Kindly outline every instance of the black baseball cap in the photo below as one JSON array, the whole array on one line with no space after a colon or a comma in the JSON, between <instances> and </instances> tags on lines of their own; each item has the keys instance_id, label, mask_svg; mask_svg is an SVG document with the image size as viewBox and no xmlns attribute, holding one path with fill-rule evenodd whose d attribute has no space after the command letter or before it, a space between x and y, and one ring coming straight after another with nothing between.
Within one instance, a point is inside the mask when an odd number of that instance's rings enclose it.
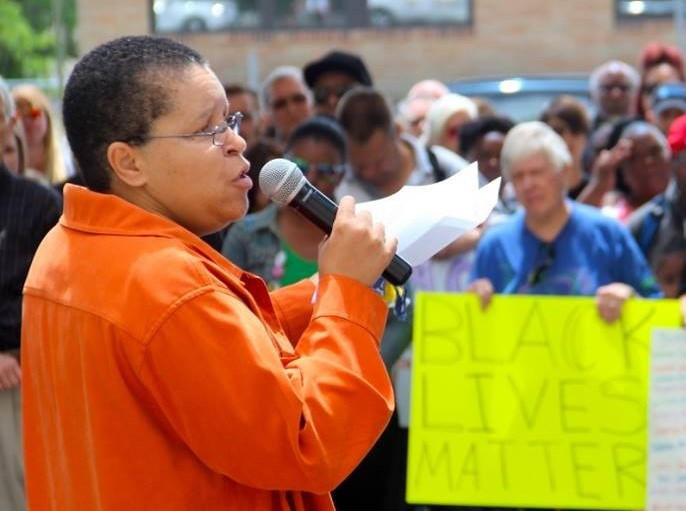
<instances>
[{"instance_id":1,"label":"black baseball cap","mask_svg":"<svg viewBox=\"0 0 686 511\"><path fill-rule=\"evenodd\" d=\"M352 76L361 84L367 86L373 86L372 79L364 62L358 55L337 50L333 50L317 60L308 63L304 68L304 77L307 84L312 89L319 76L328 71L338 71L346 73Z\"/></svg>"}]
</instances>

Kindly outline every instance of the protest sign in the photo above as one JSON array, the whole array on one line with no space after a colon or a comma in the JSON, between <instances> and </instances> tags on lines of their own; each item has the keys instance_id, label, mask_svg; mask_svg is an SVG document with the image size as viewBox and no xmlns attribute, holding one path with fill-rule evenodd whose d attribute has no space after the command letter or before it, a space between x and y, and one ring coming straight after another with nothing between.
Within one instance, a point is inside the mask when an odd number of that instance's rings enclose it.
<instances>
[{"instance_id":1,"label":"protest sign","mask_svg":"<svg viewBox=\"0 0 686 511\"><path fill-rule=\"evenodd\" d=\"M681 323L677 301L632 299L625 303L620 321L610 325L600 320L593 297L496 296L487 310L483 312L475 295L418 293L415 313L407 492L409 502L494 506L607 509L636 509L645 506L647 406L650 333L654 326L675 327Z\"/></svg>"}]
</instances>

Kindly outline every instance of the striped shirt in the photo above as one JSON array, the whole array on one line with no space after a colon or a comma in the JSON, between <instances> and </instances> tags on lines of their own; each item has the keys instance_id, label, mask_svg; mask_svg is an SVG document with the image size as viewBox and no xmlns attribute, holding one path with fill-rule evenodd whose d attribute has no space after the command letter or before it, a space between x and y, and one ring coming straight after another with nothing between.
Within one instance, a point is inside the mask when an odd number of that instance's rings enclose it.
<instances>
[{"instance_id":1,"label":"striped shirt","mask_svg":"<svg viewBox=\"0 0 686 511\"><path fill-rule=\"evenodd\" d=\"M20 344L22 289L34 254L41 240L57 221L61 212L61 199L57 192L29 179L14 175L0 162L0 352L18 349Z\"/></svg>"}]
</instances>

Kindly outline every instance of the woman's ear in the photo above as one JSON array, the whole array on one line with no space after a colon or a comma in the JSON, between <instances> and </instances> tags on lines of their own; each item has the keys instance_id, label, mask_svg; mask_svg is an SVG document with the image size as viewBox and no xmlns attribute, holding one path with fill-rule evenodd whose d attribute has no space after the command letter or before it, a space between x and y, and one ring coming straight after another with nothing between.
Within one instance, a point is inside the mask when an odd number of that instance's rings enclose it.
<instances>
[{"instance_id":1,"label":"woman's ear","mask_svg":"<svg viewBox=\"0 0 686 511\"><path fill-rule=\"evenodd\" d=\"M107 156L108 162L113 171L114 175L121 181L127 185L133 187L139 187L144 185L146 181L146 176L139 165L139 155L136 147L132 146L125 142L115 141L108 146L107 151Z\"/></svg>"}]
</instances>

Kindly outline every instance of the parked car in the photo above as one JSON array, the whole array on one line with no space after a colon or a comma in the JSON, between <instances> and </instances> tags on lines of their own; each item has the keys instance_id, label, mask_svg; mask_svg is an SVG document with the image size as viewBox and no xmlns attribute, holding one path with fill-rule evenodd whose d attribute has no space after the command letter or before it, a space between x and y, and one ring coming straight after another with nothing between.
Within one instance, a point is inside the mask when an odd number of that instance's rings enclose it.
<instances>
[{"instance_id":1,"label":"parked car","mask_svg":"<svg viewBox=\"0 0 686 511\"><path fill-rule=\"evenodd\" d=\"M233 0L155 0L153 6L156 32L187 32L212 31L226 29L236 22L239 14L237 3Z\"/></svg>"},{"instance_id":2,"label":"parked car","mask_svg":"<svg viewBox=\"0 0 686 511\"><path fill-rule=\"evenodd\" d=\"M542 111L552 99L563 94L574 96L586 105L590 115L594 114L589 92L588 75L533 75L531 76L505 76L463 79L448 84L449 90L470 97L478 97L486 100L496 109L497 113L508 116L516 122L520 122L537 119Z\"/></svg>"},{"instance_id":3,"label":"parked car","mask_svg":"<svg viewBox=\"0 0 686 511\"><path fill-rule=\"evenodd\" d=\"M405 24L448 23L466 24L470 19L470 9L469 0L367 0L370 25L376 27L387 27Z\"/></svg>"}]
</instances>

